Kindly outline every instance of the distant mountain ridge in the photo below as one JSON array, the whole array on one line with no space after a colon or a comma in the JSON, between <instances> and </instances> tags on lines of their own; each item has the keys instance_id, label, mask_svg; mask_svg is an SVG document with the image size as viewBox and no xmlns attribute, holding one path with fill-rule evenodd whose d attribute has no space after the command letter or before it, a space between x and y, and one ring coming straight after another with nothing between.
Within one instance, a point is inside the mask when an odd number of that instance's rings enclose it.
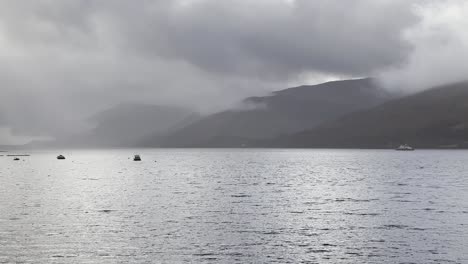
<instances>
[{"instance_id":1,"label":"distant mountain ridge","mask_svg":"<svg viewBox=\"0 0 468 264\"><path fill-rule=\"evenodd\" d=\"M262 142L262 146L295 147L369 148L392 148L403 143L407 143L417 148L468 148L468 82L461 82L456 84L444 85L409 96L389 101L373 108L349 114L341 118L327 122L313 129L278 138L269 142Z\"/></svg>"},{"instance_id":2,"label":"distant mountain ridge","mask_svg":"<svg viewBox=\"0 0 468 264\"><path fill-rule=\"evenodd\" d=\"M244 100L245 109L232 109L204 116L187 109L175 107L134 104L122 104L97 114L89 120L97 125L87 133L58 139L51 145L73 147L273 147L296 148L394 148L401 144L406 143L416 148L468 148L468 81L436 87L408 96L392 93L380 88L372 78L337 81L316 85L296 87L274 92L266 96L249 97Z\"/></svg>"},{"instance_id":3,"label":"distant mountain ridge","mask_svg":"<svg viewBox=\"0 0 468 264\"><path fill-rule=\"evenodd\" d=\"M189 125L162 137L146 138L142 145L149 147L232 147L247 146L252 142L256 140L273 138L283 134L288 134L314 128L324 122L338 118L353 112L374 107L397 96L381 88L372 78L361 79L334 81L321 84L295 87L275 92L268 96L247 98L243 101L250 106L244 110L228 110L207 116Z\"/></svg>"}]
</instances>

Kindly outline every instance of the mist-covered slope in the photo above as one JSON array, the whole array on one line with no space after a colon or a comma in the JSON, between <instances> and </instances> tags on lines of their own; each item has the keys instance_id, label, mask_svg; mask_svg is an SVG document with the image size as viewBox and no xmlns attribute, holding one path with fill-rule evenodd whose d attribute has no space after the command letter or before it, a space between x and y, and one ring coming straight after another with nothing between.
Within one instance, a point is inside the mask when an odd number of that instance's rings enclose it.
<instances>
[{"instance_id":1,"label":"mist-covered slope","mask_svg":"<svg viewBox=\"0 0 468 264\"><path fill-rule=\"evenodd\" d=\"M65 146L90 147L132 147L137 145L141 138L151 135L163 134L171 130L171 128L183 125L186 120L190 118L198 118L198 115L187 109L175 107L151 105L145 104L128 103L118 105L110 109L98 113L89 119L89 122L95 124L95 127L86 133L67 137L61 138L50 145Z\"/></svg>"},{"instance_id":2,"label":"mist-covered slope","mask_svg":"<svg viewBox=\"0 0 468 264\"><path fill-rule=\"evenodd\" d=\"M437 87L411 96L393 100L371 109L354 113L322 125L314 129L289 136L283 136L274 141L262 144L266 146L297 147L377 148L394 147L402 143L407 143L418 148L468 148L468 82L454 84Z\"/></svg>"},{"instance_id":3,"label":"mist-covered slope","mask_svg":"<svg viewBox=\"0 0 468 264\"><path fill-rule=\"evenodd\" d=\"M247 145L253 140L274 138L282 134L291 133L313 128L322 123L356 111L373 107L390 99L394 96L379 88L372 79L358 79L354 80L336 81L317 85L296 87L275 92L269 96L248 98L243 102L248 106L243 110L229 110L213 114L169 134L165 137L146 138L144 146L184 147L231 147Z\"/></svg>"}]
</instances>

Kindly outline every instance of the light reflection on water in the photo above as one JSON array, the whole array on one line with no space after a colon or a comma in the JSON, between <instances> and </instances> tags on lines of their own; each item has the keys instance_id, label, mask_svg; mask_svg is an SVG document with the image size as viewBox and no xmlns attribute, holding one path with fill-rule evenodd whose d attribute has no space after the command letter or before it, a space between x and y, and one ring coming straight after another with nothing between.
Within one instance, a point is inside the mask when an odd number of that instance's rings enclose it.
<instances>
[{"instance_id":1,"label":"light reflection on water","mask_svg":"<svg viewBox=\"0 0 468 264\"><path fill-rule=\"evenodd\" d=\"M56 160L57 151L39 152L15 162L9 157L0 157L0 263L224 263L468 263L468 174L465 169L468 162L468 151L418 151L405 153L386 150L220 150L175 149L171 150L124 150L64 151L67 160ZM141 153L143 162L133 162L132 156Z\"/></svg>"}]
</instances>

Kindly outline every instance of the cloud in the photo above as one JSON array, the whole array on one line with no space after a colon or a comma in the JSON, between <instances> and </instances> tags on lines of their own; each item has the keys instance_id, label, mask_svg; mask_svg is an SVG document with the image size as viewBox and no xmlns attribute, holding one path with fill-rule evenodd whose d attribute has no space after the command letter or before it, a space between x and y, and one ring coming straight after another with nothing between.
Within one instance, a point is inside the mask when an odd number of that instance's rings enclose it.
<instances>
[{"instance_id":1,"label":"cloud","mask_svg":"<svg viewBox=\"0 0 468 264\"><path fill-rule=\"evenodd\" d=\"M421 18L421 22L413 27L407 29L403 32L403 36L406 41L412 45L413 49L404 63L400 65L396 65L380 73L381 79L387 87L410 92L415 92L435 86L456 82L464 80L468 80L468 34L466 30L468 27L468 2L461 0L453 0L449 1L432 1L416 7L414 12Z\"/></svg>"},{"instance_id":2,"label":"cloud","mask_svg":"<svg viewBox=\"0 0 468 264\"><path fill-rule=\"evenodd\" d=\"M357 75L365 75L376 69L395 64L403 60L410 51L410 46L401 39L401 30L414 24L417 20L412 11L410 1L370 1L366 0L348 1L331 0L323 1L298 0L294 1L241 0L236 2L228 1L197 1L187 7L174 8L166 14L168 25L160 30L166 38L156 38L155 42L147 41L151 47L159 47L166 56L186 61L204 70L223 74L261 77L265 79L271 78L281 80L308 71L327 73Z\"/></svg>"},{"instance_id":3,"label":"cloud","mask_svg":"<svg viewBox=\"0 0 468 264\"><path fill-rule=\"evenodd\" d=\"M417 47L424 39L419 41L413 36L402 38L402 31L414 36L428 16L414 11L414 5L422 1L392 0L357 0L353 1L331 0L162 0L114 1L64 0L60 1L46 0L24 1L6 0L0 2L0 114L0 125L12 127L15 134L32 135L54 135L74 131L83 127L81 120L95 112L124 101L140 101L148 103L186 105L205 111L211 111L232 105L244 97L284 88L290 83L313 82L331 78L367 76L385 72L392 81L390 69L402 65L411 65Z\"/></svg>"}]
</instances>

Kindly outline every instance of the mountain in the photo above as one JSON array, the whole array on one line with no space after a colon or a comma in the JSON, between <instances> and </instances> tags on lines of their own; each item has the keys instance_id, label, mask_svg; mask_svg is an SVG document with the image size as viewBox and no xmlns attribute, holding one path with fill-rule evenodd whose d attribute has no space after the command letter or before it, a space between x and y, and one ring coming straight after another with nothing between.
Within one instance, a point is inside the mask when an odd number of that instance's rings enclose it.
<instances>
[{"instance_id":1,"label":"mountain","mask_svg":"<svg viewBox=\"0 0 468 264\"><path fill-rule=\"evenodd\" d=\"M151 135L156 135L165 133L169 131L174 127L179 127L182 125L188 124L188 120L198 118L198 114L184 108L132 103L121 104L92 116L88 121L96 126L93 129L83 134L61 138L51 144L63 146L96 147L133 147L144 137Z\"/></svg>"},{"instance_id":2,"label":"mountain","mask_svg":"<svg viewBox=\"0 0 468 264\"><path fill-rule=\"evenodd\" d=\"M441 86L416 94L407 97L396 99L370 109L351 114L333 121L327 122L314 129L294 134L290 136L283 136L271 142L263 142L264 146L299 147L327 147L350 148L392 148L403 143L407 143L417 148L468 148L468 81L454 84Z\"/></svg>"},{"instance_id":3,"label":"mountain","mask_svg":"<svg viewBox=\"0 0 468 264\"><path fill-rule=\"evenodd\" d=\"M148 146L179 147L230 147L241 146L254 140L273 138L283 134L301 131L313 128L326 121L338 118L349 113L373 107L391 99L395 96L379 88L374 80L368 78L351 80L329 82L324 84L303 86L277 91L268 96L248 98L243 102L245 109L236 109L220 112L207 116L164 137L146 138L143 145Z\"/></svg>"}]
</instances>

